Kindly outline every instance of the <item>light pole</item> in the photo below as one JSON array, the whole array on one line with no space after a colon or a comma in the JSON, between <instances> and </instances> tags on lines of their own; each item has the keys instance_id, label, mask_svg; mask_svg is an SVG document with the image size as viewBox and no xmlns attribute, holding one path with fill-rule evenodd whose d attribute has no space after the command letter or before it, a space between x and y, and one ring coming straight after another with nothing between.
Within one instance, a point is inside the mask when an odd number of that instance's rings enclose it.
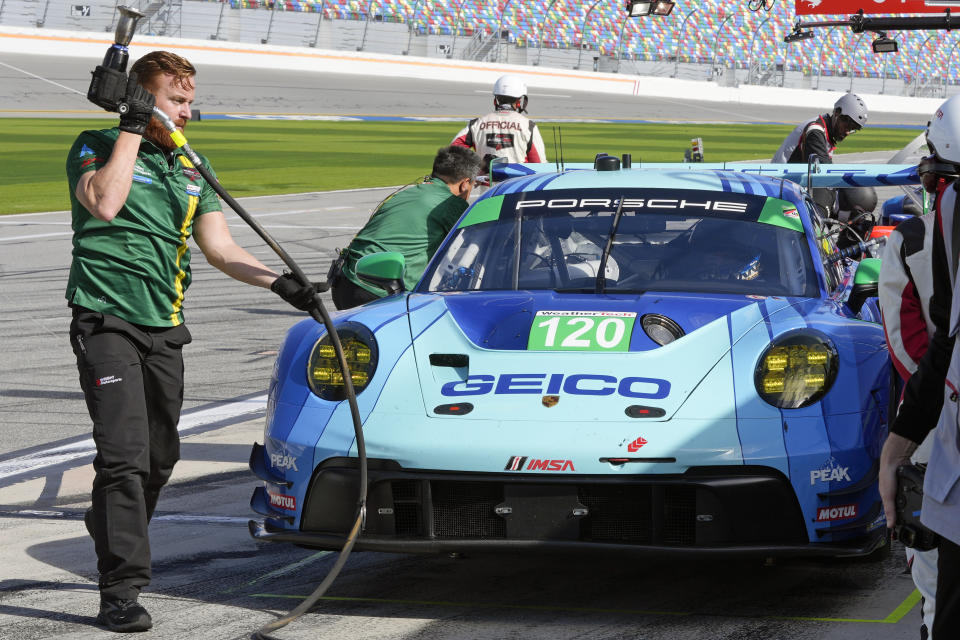
<instances>
[{"instance_id":1,"label":"light pole","mask_svg":"<svg viewBox=\"0 0 960 640\"><path fill-rule=\"evenodd\" d=\"M403 53L404 55L408 55L412 43L413 27L414 20L416 15L416 11L419 4L421 0L416 0L413 5L408 24L408 41L406 49Z\"/></svg>"},{"instance_id":2,"label":"light pole","mask_svg":"<svg viewBox=\"0 0 960 640\"><path fill-rule=\"evenodd\" d=\"M318 12L318 17L315 34L313 41L309 43L309 46L316 47L318 42L319 37L319 33L321 26L325 4L325 0L322 0ZM219 24L218 26L218 33L219 31Z\"/></svg>"},{"instance_id":3,"label":"light pole","mask_svg":"<svg viewBox=\"0 0 960 640\"><path fill-rule=\"evenodd\" d=\"M371 15L372 15L372 8L374 0L369 0L367 8L367 14L361 41L360 45L356 49L361 52L364 48Z\"/></svg>"},{"instance_id":4,"label":"light pole","mask_svg":"<svg viewBox=\"0 0 960 640\"><path fill-rule=\"evenodd\" d=\"M960 39L958 39L950 50L947 60L947 64L945 73L943 77L943 98L947 98L947 91L952 63L953 54L957 47L960 43Z\"/></svg>"},{"instance_id":5,"label":"light pole","mask_svg":"<svg viewBox=\"0 0 960 640\"><path fill-rule=\"evenodd\" d=\"M690 16L697 11L697 7L693 7L686 15L679 26L676 40L675 63L675 69L672 77L677 78L679 70L679 57L681 42L681 37L683 34L686 23Z\"/></svg>"},{"instance_id":6,"label":"light pole","mask_svg":"<svg viewBox=\"0 0 960 640\"><path fill-rule=\"evenodd\" d=\"M824 46L829 40L830 36L837 27L830 27L827 33L822 40L818 56L817 73L817 82L814 89L819 90L819 87L822 75L823 54Z\"/></svg>"},{"instance_id":7,"label":"light pole","mask_svg":"<svg viewBox=\"0 0 960 640\"><path fill-rule=\"evenodd\" d=\"M502 29L503 22L503 18L507 8L512 0L506 0L501 10L498 26L495 59L496 64L500 62L500 46L502 38L503 28Z\"/></svg>"},{"instance_id":8,"label":"light pole","mask_svg":"<svg viewBox=\"0 0 960 640\"><path fill-rule=\"evenodd\" d=\"M550 0L544 12L544 17L541 25L539 38L537 59L534 65L539 66L541 60L543 40L545 29L545 25L548 18L549 12L558 0Z\"/></svg>"},{"instance_id":9,"label":"light pole","mask_svg":"<svg viewBox=\"0 0 960 640\"><path fill-rule=\"evenodd\" d=\"M715 40L713 51L713 56L710 67L710 79L712 79L715 72L715 68L720 34L725 24L734 16L731 12L724 19L716 29Z\"/></svg>"},{"instance_id":10,"label":"light pole","mask_svg":"<svg viewBox=\"0 0 960 640\"><path fill-rule=\"evenodd\" d=\"M767 22L771 19L767 16L757 27L752 36L749 46L749 56L748 67L747 84L752 84L753 69L754 61L754 47L757 36Z\"/></svg>"},{"instance_id":11,"label":"light pole","mask_svg":"<svg viewBox=\"0 0 960 640\"><path fill-rule=\"evenodd\" d=\"M854 73L854 67L852 59L863 38L864 34L860 34L860 36L857 40L854 46L850 50L848 57L848 72L850 75L850 82L848 90L849 94L853 92Z\"/></svg>"},{"instance_id":12,"label":"light pole","mask_svg":"<svg viewBox=\"0 0 960 640\"><path fill-rule=\"evenodd\" d=\"M630 14L626 13L621 23L616 50L616 67L615 72L619 74L620 64L622 54L623 32Z\"/></svg>"},{"instance_id":13,"label":"light pole","mask_svg":"<svg viewBox=\"0 0 960 640\"><path fill-rule=\"evenodd\" d=\"M450 52L448 53L447 58L452 58L455 51L455 47L460 28L460 21L462 8L466 1L467 0L462 0L458 6L456 15L455 19L454 30L454 37Z\"/></svg>"},{"instance_id":14,"label":"light pole","mask_svg":"<svg viewBox=\"0 0 960 640\"><path fill-rule=\"evenodd\" d=\"M920 60L922 52L928 41L937 35L935 33L928 36L921 44L917 51L914 69L914 83L913 96L916 97L918 92L919 84L919 77L918 73Z\"/></svg>"},{"instance_id":15,"label":"light pole","mask_svg":"<svg viewBox=\"0 0 960 640\"><path fill-rule=\"evenodd\" d=\"M577 64L574 69L580 70L584 40L584 33L588 19L593 10L602 0L596 0L587 10L584 16L584 19L581 26L580 50L578 56Z\"/></svg>"}]
</instances>

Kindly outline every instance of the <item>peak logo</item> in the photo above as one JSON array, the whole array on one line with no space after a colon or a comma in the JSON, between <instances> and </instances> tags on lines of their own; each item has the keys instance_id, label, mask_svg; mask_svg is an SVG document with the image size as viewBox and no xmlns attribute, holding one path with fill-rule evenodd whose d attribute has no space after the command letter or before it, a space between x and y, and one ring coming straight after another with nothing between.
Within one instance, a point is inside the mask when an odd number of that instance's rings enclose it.
<instances>
[{"instance_id":1,"label":"peak logo","mask_svg":"<svg viewBox=\"0 0 960 640\"><path fill-rule=\"evenodd\" d=\"M843 467L838 465L836 459L832 457L818 469L810 470L810 485L815 485L817 481L823 482L840 481L850 481L849 471L849 467Z\"/></svg>"},{"instance_id":2,"label":"peak logo","mask_svg":"<svg viewBox=\"0 0 960 640\"><path fill-rule=\"evenodd\" d=\"M573 461L561 459L543 459L529 458L525 456L512 456L508 461L504 469L506 471L575 471Z\"/></svg>"}]
</instances>

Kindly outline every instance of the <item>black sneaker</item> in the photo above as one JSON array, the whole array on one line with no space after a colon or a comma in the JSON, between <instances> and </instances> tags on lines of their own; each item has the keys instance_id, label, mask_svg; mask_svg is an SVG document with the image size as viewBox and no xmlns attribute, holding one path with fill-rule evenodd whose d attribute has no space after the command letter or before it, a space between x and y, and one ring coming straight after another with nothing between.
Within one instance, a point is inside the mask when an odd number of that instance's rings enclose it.
<instances>
[{"instance_id":1,"label":"black sneaker","mask_svg":"<svg viewBox=\"0 0 960 640\"><path fill-rule=\"evenodd\" d=\"M152 626L152 619L146 609L135 600L101 600L100 610L97 619L97 623L114 632L139 632L149 630Z\"/></svg>"}]
</instances>

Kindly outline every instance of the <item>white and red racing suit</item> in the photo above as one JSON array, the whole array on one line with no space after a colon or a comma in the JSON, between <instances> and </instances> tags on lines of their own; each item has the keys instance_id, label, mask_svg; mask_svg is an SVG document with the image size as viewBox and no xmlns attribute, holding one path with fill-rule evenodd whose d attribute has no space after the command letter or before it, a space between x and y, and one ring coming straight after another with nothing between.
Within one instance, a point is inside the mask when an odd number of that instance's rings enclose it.
<instances>
[{"instance_id":1,"label":"white and red racing suit","mask_svg":"<svg viewBox=\"0 0 960 640\"><path fill-rule=\"evenodd\" d=\"M830 129L830 114L823 114L799 125L790 133L773 156L772 163L797 163L806 164L811 154L817 155L821 163L832 163L832 156L835 146L832 141L834 137L833 133Z\"/></svg>"},{"instance_id":2,"label":"white and red racing suit","mask_svg":"<svg viewBox=\"0 0 960 640\"><path fill-rule=\"evenodd\" d=\"M934 266L937 245L943 246L942 227L939 214L930 214L902 221L890 234L883 252L879 286L879 301L888 348L894 366L905 383L917 370L921 360L927 351L936 328L931 316L930 303L935 291ZM906 555L916 587L922 595L921 617L927 633L920 635L931 639L937 583L938 552L936 548L929 551L922 551L906 548ZM927 464L935 435L931 430L912 457L914 463ZM943 192L941 183L937 199Z\"/></svg>"},{"instance_id":3,"label":"white and red racing suit","mask_svg":"<svg viewBox=\"0 0 960 640\"><path fill-rule=\"evenodd\" d=\"M536 124L524 115L507 107L506 107L472 120L459 132L452 142L453 145L466 147L474 150L482 157L492 156L503 158L512 163L534 163L547 162L543 140Z\"/></svg>"}]
</instances>

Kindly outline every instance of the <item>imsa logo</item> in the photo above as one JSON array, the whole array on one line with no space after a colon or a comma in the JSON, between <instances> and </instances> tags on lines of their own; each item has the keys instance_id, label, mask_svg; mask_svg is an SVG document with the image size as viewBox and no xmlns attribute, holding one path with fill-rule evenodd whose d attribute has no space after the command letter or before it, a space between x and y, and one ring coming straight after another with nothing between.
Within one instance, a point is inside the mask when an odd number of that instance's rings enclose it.
<instances>
[{"instance_id":1,"label":"imsa logo","mask_svg":"<svg viewBox=\"0 0 960 640\"><path fill-rule=\"evenodd\" d=\"M503 470L508 471L575 471L572 461L561 459L543 459L529 458L525 456L511 456Z\"/></svg>"}]
</instances>

